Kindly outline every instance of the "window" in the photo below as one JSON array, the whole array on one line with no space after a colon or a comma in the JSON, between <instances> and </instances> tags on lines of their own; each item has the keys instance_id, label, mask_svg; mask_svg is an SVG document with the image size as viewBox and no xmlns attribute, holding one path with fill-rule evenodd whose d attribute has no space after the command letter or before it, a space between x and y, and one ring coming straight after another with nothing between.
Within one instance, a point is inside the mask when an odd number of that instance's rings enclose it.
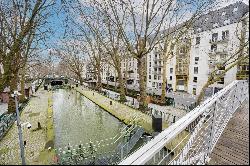
<instances>
[{"instance_id":1,"label":"window","mask_svg":"<svg viewBox=\"0 0 250 166\"><path fill-rule=\"evenodd\" d=\"M172 76L170 76L170 80L172 80Z\"/></svg>"},{"instance_id":2,"label":"window","mask_svg":"<svg viewBox=\"0 0 250 166\"><path fill-rule=\"evenodd\" d=\"M199 57L195 57L195 61L199 61Z\"/></svg>"},{"instance_id":3,"label":"window","mask_svg":"<svg viewBox=\"0 0 250 166\"><path fill-rule=\"evenodd\" d=\"M225 66L221 66L223 67L217 68L220 70L225 70Z\"/></svg>"},{"instance_id":4,"label":"window","mask_svg":"<svg viewBox=\"0 0 250 166\"><path fill-rule=\"evenodd\" d=\"M200 37L196 37L196 45L200 44Z\"/></svg>"},{"instance_id":5,"label":"window","mask_svg":"<svg viewBox=\"0 0 250 166\"><path fill-rule=\"evenodd\" d=\"M213 28L217 28L218 27L218 23L214 23L216 24L213 24Z\"/></svg>"},{"instance_id":6,"label":"window","mask_svg":"<svg viewBox=\"0 0 250 166\"><path fill-rule=\"evenodd\" d=\"M214 42L218 40L218 33L213 33L212 36L212 41Z\"/></svg>"},{"instance_id":7,"label":"window","mask_svg":"<svg viewBox=\"0 0 250 166\"><path fill-rule=\"evenodd\" d=\"M149 79L151 79L151 75L149 75Z\"/></svg>"},{"instance_id":8,"label":"window","mask_svg":"<svg viewBox=\"0 0 250 166\"><path fill-rule=\"evenodd\" d=\"M153 82L152 85L152 87L155 87L155 82Z\"/></svg>"},{"instance_id":9,"label":"window","mask_svg":"<svg viewBox=\"0 0 250 166\"><path fill-rule=\"evenodd\" d=\"M230 19L228 19L224 21L224 25L226 25L230 24Z\"/></svg>"},{"instance_id":10,"label":"window","mask_svg":"<svg viewBox=\"0 0 250 166\"><path fill-rule=\"evenodd\" d=\"M170 74L174 73L173 72L173 68L170 68Z\"/></svg>"},{"instance_id":11,"label":"window","mask_svg":"<svg viewBox=\"0 0 250 166\"><path fill-rule=\"evenodd\" d=\"M182 54L185 53L185 47L181 47L179 52Z\"/></svg>"},{"instance_id":12,"label":"window","mask_svg":"<svg viewBox=\"0 0 250 166\"><path fill-rule=\"evenodd\" d=\"M212 45L211 46L211 51L214 52L217 50L217 46L218 45L214 44Z\"/></svg>"},{"instance_id":13,"label":"window","mask_svg":"<svg viewBox=\"0 0 250 166\"><path fill-rule=\"evenodd\" d=\"M198 74L198 67L194 67L194 74Z\"/></svg>"},{"instance_id":14,"label":"window","mask_svg":"<svg viewBox=\"0 0 250 166\"><path fill-rule=\"evenodd\" d=\"M172 84L167 84L167 85L170 89L172 86Z\"/></svg>"},{"instance_id":15,"label":"window","mask_svg":"<svg viewBox=\"0 0 250 166\"><path fill-rule=\"evenodd\" d=\"M200 32L203 30L200 28L198 28L197 31Z\"/></svg>"},{"instance_id":16,"label":"window","mask_svg":"<svg viewBox=\"0 0 250 166\"><path fill-rule=\"evenodd\" d=\"M197 83L197 77L194 77L193 80L193 82Z\"/></svg>"},{"instance_id":17,"label":"window","mask_svg":"<svg viewBox=\"0 0 250 166\"><path fill-rule=\"evenodd\" d=\"M233 9L233 13L234 12L238 11L238 7L236 7Z\"/></svg>"},{"instance_id":18,"label":"window","mask_svg":"<svg viewBox=\"0 0 250 166\"><path fill-rule=\"evenodd\" d=\"M149 67L151 67L151 62L149 62Z\"/></svg>"},{"instance_id":19,"label":"window","mask_svg":"<svg viewBox=\"0 0 250 166\"><path fill-rule=\"evenodd\" d=\"M157 79L157 75L154 75L154 79L156 80Z\"/></svg>"},{"instance_id":20,"label":"window","mask_svg":"<svg viewBox=\"0 0 250 166\"><path fill-rule=\"evenodd\" d=\"M161 72L161 68L158 68L158 71Z\"/></svg>"},{"instance_id":21,"label":"window","mask_svg":"<svg viewBox=\"0 0 250 166\"><path fill-rule=\"evenodd\" d=\"M224 40L229 38L229 30L225 30L227 31L222 31L222 39Z\"/></svg>"},{"instance_id":22,"label":"window","mask_svg":"<svg viewBox=\"0 0 250 166\"><path fill-rule=\"evenodd\" d=\"M193 88L193 95L196 95L196 88Z\"/></svg>"},{"instance_id":23,"label":"window","mask_svg":"<svg viewBox=\"0 0 250 166\"><path fill-rule=\"evenodd\" d=\"M158 76L158 80L161 80L161 76Z\"/></svg>"},{"instance_id":24,"label":"window","mask_svg":"<svg viewBox=\"0 0 250 166\"><path fill-rule=\"evenodd\" d=\"M224 77L220 78L220 80L216 83L220 84L224 84Z\"/></svg>"},{"instance_id":25,"label":"window","mask_svg":"<svg viewBox=\"0 0 250 166\"><path fill-rule=\"evenodd\" d=\"M226 15L226 12L222 12L222 16Z\"/></svg>"}]
</instances>

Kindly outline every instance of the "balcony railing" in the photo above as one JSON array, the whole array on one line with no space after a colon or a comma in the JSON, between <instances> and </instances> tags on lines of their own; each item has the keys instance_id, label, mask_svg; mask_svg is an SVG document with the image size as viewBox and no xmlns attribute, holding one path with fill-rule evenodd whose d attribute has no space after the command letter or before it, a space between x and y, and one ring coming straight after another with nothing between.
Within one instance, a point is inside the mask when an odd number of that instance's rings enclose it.
<instances>
[{"instance_id":1,"label":"balcony railing","mask_svg":"<svg viewBox=\"0 0 250 166\"><path fill-rule=\"evenodd\" d=\"M162 62L161 64L154 64L154 67L163 67L163 66Z\"/></svg>"},{"instance_id":2,"label":"balcony railing","mask_svg":"<svg viewBox=\"0 0 250 166\"><path fill-rule=\"evenodd\" d=\"M229 37L223 37L225 38L217 39L210 39L209 42L210 44L223 43L227 43L229 41Z\"/></svg>"},{"instance_id":3,"label":"balcony railing","mask_svg":"<svg viewBox=\"0 0 250 166\"><path fill-rule=\"evenodd\" d=\"M210 55L221 54L228 54L228 51L225 49L213 49L215 50L210 50L209 53Z\"/></svg>"},{"instance_id":4,"label":"balcony railing","mask_svg":"<svg viewBox=\"0 0 250 166\"><path fill-rule=\"evenodd\" d=\"M162 75L162 72L160 71L154 71L153 74L156 75Z\"/></svg>"}]
</instances>

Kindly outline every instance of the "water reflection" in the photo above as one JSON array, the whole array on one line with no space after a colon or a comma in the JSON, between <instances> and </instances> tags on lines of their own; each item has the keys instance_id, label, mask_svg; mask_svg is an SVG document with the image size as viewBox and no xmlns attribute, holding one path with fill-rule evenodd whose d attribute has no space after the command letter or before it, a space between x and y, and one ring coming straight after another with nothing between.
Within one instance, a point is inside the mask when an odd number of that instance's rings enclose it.
<instances>
[{"instance_id":1,"label":"water reflection","mask_svg":"<svg viewBox=\"0 0 250 166\"><path fill-rule=\"evenodd\" d=\"M54 113L55 135L55 144L56 148L63 147L67 146L69 144L74 145L82 143L88 143L89 140L93 141L98 141L116 136L119 132L125 125L117 119L77 92L73 90L59 89L53 92L53 107ZM107 148L106 150L112 150L115 145Z\"/></svg>"}]
</instances>

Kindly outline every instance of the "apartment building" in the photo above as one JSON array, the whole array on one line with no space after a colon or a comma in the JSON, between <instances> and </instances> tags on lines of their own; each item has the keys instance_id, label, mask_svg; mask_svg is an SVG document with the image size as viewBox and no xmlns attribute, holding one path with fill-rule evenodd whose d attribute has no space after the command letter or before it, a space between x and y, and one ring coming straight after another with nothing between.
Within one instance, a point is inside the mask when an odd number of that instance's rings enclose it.
<instances>
[{"instance_id":1,"label":"apartment building","mask_svg":"<svg viewBox=\"0 0 250 166\"><path fill-rule=\"evenodd\" d=\"M127 58L122 60L121 63L121 69L122 75L124 80L126 80L127 85L134 86L138 86L139 82L139 76L137 72L137 61L135 58L129 57ZM103 63L102 66L101 75L102 81L103 83L110 82L118 82L118 76L117 72L114 67L114 66L108 63Z\"/></svg>"},{"instance_id":2,"label":"apartment building","mask_svg":"<svg viewBox=\"0 0 250 166\"><path fill-rule=\"evenodd\" d=\"M127 58L123 60L122 59L121 65L121 69L123 74L123 78L126 78L126 81L127 85L136 86L140 85L139 84L139 77L137 69L137 60L134 58L131 57Z\"/></svg>"},{"instance_id":3,"label":"apartment building","mask_svg":"<svg viewBox=\"0 0 250 166\"><path fill-rule=\"evenodd\" d=\"M148 55L147 70L147 84L148 88L161 89L162 83L162 75L163 67L166 67L167 73L166 72L167 83L167 87L172 87L174 91L183 91L195 95L200 93L202 88L207 81L210 73L214 69L216 64L224 60L233 54L235 54L240 46L241 42L239 38L243 32L245 40L249 40L249 33L248 29L249 25L249 13L248 5L241 2L237 2L228 6L209 13L203 16L197 21L195 23L192 29L187 36L183 38L181 42L173 48L174 54L173 58L167 62L166 66L163 66L163 58L158 47ZM236 79L244 79L248 78L249 67L249 63L245 61L239 65L234 67L228 71L222 79L210 86L210 92L224 87ZM226 68L222 68L217 72L222 72Z\"/></svg>"}]
</instances>

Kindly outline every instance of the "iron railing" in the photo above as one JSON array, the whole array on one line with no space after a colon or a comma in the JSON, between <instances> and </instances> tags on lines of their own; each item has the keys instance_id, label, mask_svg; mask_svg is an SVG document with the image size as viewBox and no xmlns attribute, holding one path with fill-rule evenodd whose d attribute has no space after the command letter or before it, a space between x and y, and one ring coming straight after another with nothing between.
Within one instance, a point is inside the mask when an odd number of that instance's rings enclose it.
<instances>
[{"instance_id":1,"label":"iron railing","mask_svg":"<svg viewBox=\"0 0 250 166\"><path fill-rule=\"evenodd\" d=\"M187 164L205 164L209 161L212 151L228 122L236 110L241 106L243 102L249 100L248 87L248 81L240 81L236 80L229 85L206 100L200 105L180 119L175 123L166 129L145 145L120 163L120 165L133 165L152 164L163 165L172 164L176 165Z\"/></svg>"}]
</instances>

